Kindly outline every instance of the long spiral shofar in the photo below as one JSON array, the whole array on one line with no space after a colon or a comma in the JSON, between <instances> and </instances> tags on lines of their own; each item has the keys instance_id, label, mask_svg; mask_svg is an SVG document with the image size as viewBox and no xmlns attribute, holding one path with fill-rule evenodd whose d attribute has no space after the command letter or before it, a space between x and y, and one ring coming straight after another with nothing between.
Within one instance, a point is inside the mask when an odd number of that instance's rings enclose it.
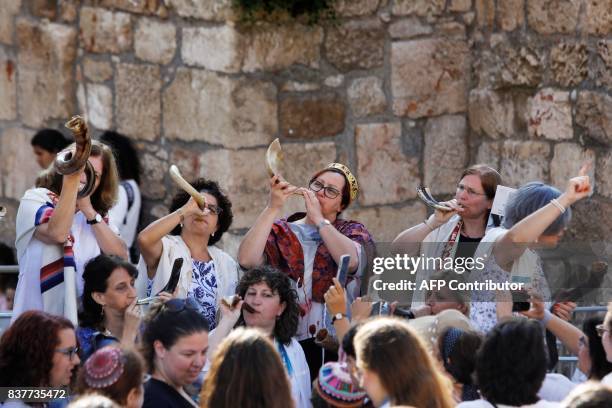
<instances>
[{"instance_id":1,"label":"long spiral shofar","mask_svg":"<svg viewBox=\"0 0 612 408\"><path fill-rule=\"evenodd\" d=\"M441 204L432 197L427 187L417 187L417 196L427 205L432 208L447 212L449 211L453 211L452 208L445 206Z\"/></svg>"},{"instance_id":2,"label":"long spiral shofar","mask_svg":"<svg viewBox=\"0 0 612 408\"><path fill-rule=\"evenodd\" d=\"M192 197L193 197L197 204L200 209L204 210L206 206L206 201L202 194L201 194L190 184L182 177L178 168L176 165L171 165L169 171L171 177L174 182L181 188L185 191Z\"/></svg>"}]
</instances>

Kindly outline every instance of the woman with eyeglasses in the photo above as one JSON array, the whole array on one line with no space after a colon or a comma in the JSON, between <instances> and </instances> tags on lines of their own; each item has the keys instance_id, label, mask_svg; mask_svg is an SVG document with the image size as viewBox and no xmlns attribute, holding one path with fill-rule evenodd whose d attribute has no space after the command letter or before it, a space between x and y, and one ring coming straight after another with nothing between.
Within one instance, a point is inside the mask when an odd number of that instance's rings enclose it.
<instances>
[{"instance_id":1,"label":"woman with eyeglasses","mask_svg":"<svg viewBox=\"0 0 612 408\"><path fill-rule=\"evenodd\" d=\"M269 180L270 194L268 204L241 242L238 253L239 263L245 268L251 268L264 264L273 266L289 276L297 292L301 310L297 338L304 349L310 368L311 381L315 378L323 362L321 348L314 343L314 336L320 329L331 325L333 321L347 317L343 313L324 319L324 294L333 284L332 280L336 274L340 257L345 254L350 255L347 291L349 295L349 300L360 294L361 279L368 281L364 275L368 255L373 249L372 237L364 225L355 221L342 219L340 215L358 196L358 183L349 168L339 163L332 163L311 177L308 188L297 188L276 175ZM303 195L306 211L279 219L285 202L294 192ZM327 353L330 359L334 359L333 353Z\"/></svg>"},{"instance_id":2,"label":"woman with eyeglasses","mask_svg":"<svg viewBox=\"0 0 612 408\"><path fill-rule=\"evenodd\" d=\"M200 313L199 306L193 298L181 299L174 298L165 303L155 302L147 314L141 349L151 378L145 384L144 408L189 408L198 406L186 388L197 380L206 362L206 356L208 349L208 326L207 321Z\"/></svg>"},{"instance_id":3,"label":"woman with eyeglasses","mask_svg":"<svg viewBox=\"0 0 612 408\"><path fill-rule=\"evenodd\" d=\"M86 182L86 176L82 169L73 174L62 176L51 166L38 177L36 187L26 191L20 203L16 221L16 244L19 266L19 279L16 291L12 322L25 310L42 310L53 314L65 316L76 325L77 319L77 297L82 296L83 286L82 276L85 263L101 253L118 256L127 259L127 247L117 234L118 230L107 221L108 212L116 201L118 180L116 165L110 147L93 140L89 160L95 172L94 191L84 198L76 198L80 186Z\"/></svg>"},{"instance_id":4,"label":"woman with eyeglasses","mask_svg":"<svg viewBox=\"0 0 612 408\"><path fill-rule=\"evenodd\" d=\"M142 257L138 267L140 273L137 282L137 291L141 297L158 294L168 283L174 261L181 257L183 261L176 296L180 298L190 297L194 299L199 306L199 311L206 319L211 330L217 325L216 314L223 297L233 295L239 278L239 267L233 258L215 245L229 228L233 219L232 204L216 182L199 178L190 184L206 198L207 206L205 210L200 209L194 200L186 192L181 191L174 196L169 214L146 227L137 237Z\"/></svg>"},{"instance_id":5,"label":"woman with eyeglasses","mask_svg":"<svg viewBox=\"0 0 612 408\"><path fill-rule=\"evenodd\" d=\"M88 358L78 372L76 390L79 395L83 395L92 393L104 395L110 398L119 405L126 408L141 408L144 400L144 392L143 383L150 378L145 378L144 369L144 363L139 353L134 350L108 346L97 351Z\"/></svg>"},{"instance_id":6,"label":"woman with eyeglasses","mask_svg":"<svg viewBox=\"0 0 612 408\"><path fill-rule=\"evenodd\" d=\"M604 319L600 316L586 319L583 324L583 335L579 338L578 347L578 369L587 376L588 380L600 381L607 375L612 372L612 362L607 360L605 351L600 334L603 335L603 325Z\"/></svg>"},{"instance_id":7,"label":"woman with eyeglasses","mask_svg":"<svg viewBox=\"0 0 612 408\"><path fill-rule=\"evenodd\" d=\"M247 271L241 279L236 291L241 299L233 308L222 303L221 310L221 319L217 328L210 333L210 342L209 359L214 355L220 344L228 335L234 327L241 326L260 329L272 340L281 358L291 385L291 392L296 408L310 408L311 385L309 374L309 368L302 348L295 337L298 325L299 313L299 307L296 294L287 275L269 266L260 266Z\"/></svg>"},{"instance_id":8,"label":"woman with eyeglasses","mask_svg":"<svg viewBox=\"0 0 612 408\"><path fill-rule=\"evenodd\" d=\"M605 316L604 321L601 325L596 326L597 333L601 338L601 342L606 354L606 358L608 362L612 363L612 337L611 333L612 329L612 301L608 305L608 310ZM601 381L603 384L607 385L612 386L612 373L608 373Z\"/></svg>"},{"instance_id":9,"label":"woman with eyeglasses","mask_svg":"<svg viewBox=\"0 0 612 408\"><path fill-rule=\"evenodd\" d=\"M14 321L3 334L0 341L0 386L15 389L25 387L68 387L72 384L75 371L80 362L78 354L78 346L73 324L61 316L52 315L41 311L28 311L21 314L19 318ZM15 408L29 406L21 401L12 400L5 402L3 406Z\"/></svg>"}]
</instances>

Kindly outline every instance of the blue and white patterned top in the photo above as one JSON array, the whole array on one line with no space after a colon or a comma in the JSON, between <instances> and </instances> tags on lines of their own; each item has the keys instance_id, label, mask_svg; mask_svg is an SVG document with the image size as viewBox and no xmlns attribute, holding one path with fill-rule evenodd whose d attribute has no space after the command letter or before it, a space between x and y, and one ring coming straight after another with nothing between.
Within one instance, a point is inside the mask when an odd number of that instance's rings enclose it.
<instances>
[{"instance_id":1,"label":"blue and white patterned top","mask_svg":"<svg viewBox=\"0 0 612 408\"><path fill-rule=\"evenodd\" d=\"M199 306L200 312L208 322L209 330L216 328L216 299L218 290L218 286L216 272L213 260L206 262L193 260L192 282L188 293L188 297L193 298Z\"/></svg>"}]
</instances>

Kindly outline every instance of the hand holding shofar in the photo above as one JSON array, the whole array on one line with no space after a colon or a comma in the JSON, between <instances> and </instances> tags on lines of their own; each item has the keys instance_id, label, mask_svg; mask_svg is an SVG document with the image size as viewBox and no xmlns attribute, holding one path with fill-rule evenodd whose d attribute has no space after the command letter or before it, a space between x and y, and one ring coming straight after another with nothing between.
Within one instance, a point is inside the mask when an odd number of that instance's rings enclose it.
<instances>
[{"instance_id":1,"label":"hand holding shofar","mask_svg":"<svg viewBox=\"0 0 612 408\"><path fill-rule=\"evenodd\" d=\"M199 208L203 211L206 209L206 201L205 197L201 194L190 184L182 177L176 165L171 165L169 171L171 177L174 182L191 196L196 202Z\"/></svg>"},{"instance_id":2,"label":"hand holding shofar","mask_svg":"<svg viewBox=\"0 0 612 408\"><path fill-rule=\"evenodd\" d=\"M58 153L54 163L54 168L56 172L63 175L67 175L75 173L85 166L85 171L87 175L87 181L84 187L78 193L79 198L85 197L92 193L95 185L95 172L92 165L88 161L91 151L91 140L85 120L81 116L75 115L65 125L66 128L70 129L73 134L75 142L74 150L70 147Z\"/></svg>"},{"instance_id":3,"label":"hand holding shofar","mask_svg":"<svg viewBox=\"0 0 612 408\"><path fill-rule=\"evenodd\" d=\"M283 163L283 154L281 146L278 138L275 138L270 144L266 152L266 167L268 175L270 178L276 175L279 178L275 181L277 185L283 178L280 171L282 167ZM298 195L302 195L302 188L297 188L292 194Z\"/></svg>"}]
</instances>

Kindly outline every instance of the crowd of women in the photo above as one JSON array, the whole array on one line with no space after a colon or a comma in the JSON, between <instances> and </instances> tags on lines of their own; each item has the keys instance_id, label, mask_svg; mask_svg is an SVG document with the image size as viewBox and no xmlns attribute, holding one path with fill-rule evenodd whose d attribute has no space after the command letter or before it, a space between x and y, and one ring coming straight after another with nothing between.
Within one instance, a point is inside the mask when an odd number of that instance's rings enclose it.
<instances>
[{"instance_id":1,"label":"crowd of women","mask_svg":"<svg viewBox=\"0 0 612 408\"><path fill-rule=\"evenodd\" d=\"M486 268L457 276L451 271L424 269L417 271L417 281L445 278L529 282L529 311L513 312L511 294L498 292L454 293L446 289L414 293L409 309L392 303L390 313L401 317L371 316L375 307L368 289L368 262L376 249L371 235L364 224L341 217L359 194L358 182L348 167L335 162L309 176L307 187L296 187L277 174L269 178L269 201L243 239L236 260L216 246L233 221L232 203L223 190L223 180L196 179L189 183L206 199L203 207L183 190L173 197L168 214L135 233L140 203L138 162L128 139L111 131L93 144L89 160L95 172L94 192L84 198L77 195L86 178L84 171L61 176L48 161L34 188L25 192L19 207L16 229L19 272L12 322L0 340L0 387L69 387L73 407L370 407L597 407L612 406L612 339L612 303L608 315L588 320L581 331L570 323L575 302L553 302L537 248L556 245L571 219L571 205L589 196L593 187L584 171L567 181L565 192L536 181L521 186L506 205L502 226L489 224L491 208L501 177L495 169L485 165L473 165L459 176L455 198L442 204L430 217L400 233L392 244L402 252L433 257L486 257ZM563 375L548 373L554 362L557 339L579 356L579 369L589 381L578 387ZM284 205L290 196L299 194L306 210L282 219ZM336 275L342 256L349 256L347 279L338 280ZM8 408L38 404L15 399L4 402ZM69 402L57 400L38 405L63 406ZM169 284L177 267L176 286Z\"/></svg>"}]
</instances>

